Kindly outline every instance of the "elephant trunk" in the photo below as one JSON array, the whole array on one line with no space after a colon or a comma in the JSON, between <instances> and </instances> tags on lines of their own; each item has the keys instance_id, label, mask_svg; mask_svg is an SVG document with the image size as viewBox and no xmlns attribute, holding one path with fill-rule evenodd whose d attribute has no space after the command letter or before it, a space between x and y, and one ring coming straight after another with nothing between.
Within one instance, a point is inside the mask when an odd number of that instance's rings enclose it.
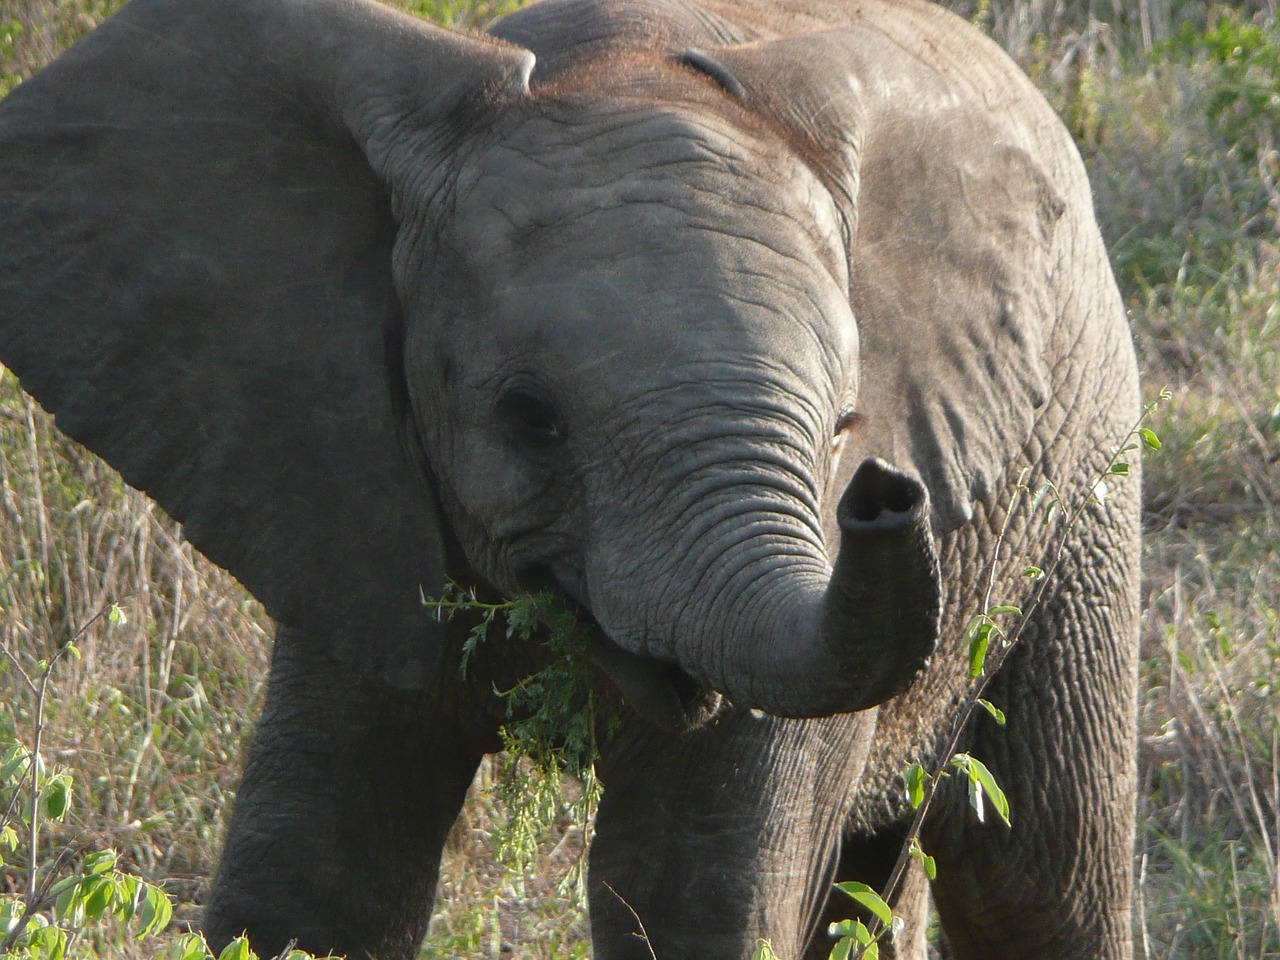
<instances>
[{"instance_id":1,"label":"elephant trunk","mask_svg":"<svg viewBox=\"0 0 1280 960\"><path fill-rule=\"evenodd\" d=\"M771 605L767 615L731 625L723 639L723 676L705 678L736 701L780 716L811 717L862 710L878 704L904 690L926 663L936 643L941 609L941 589L937 556L929 523L928 491L917 479L897 471L877 459L868 459L858 468L835 511L840 535L839 551L828 583L805 582Z\"/></svg>"}]
</instances>

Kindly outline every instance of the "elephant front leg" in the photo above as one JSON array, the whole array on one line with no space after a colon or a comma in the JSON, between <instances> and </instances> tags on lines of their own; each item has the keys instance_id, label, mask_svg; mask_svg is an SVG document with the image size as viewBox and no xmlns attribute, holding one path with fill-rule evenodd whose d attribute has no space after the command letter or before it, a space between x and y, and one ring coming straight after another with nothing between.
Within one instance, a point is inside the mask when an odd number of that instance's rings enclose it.
<instances>
[{"instance_id":1,"label":"elephant front leg","mask_svg":"<svg viewBox=\"0 0 1280 960\"><path fill-rule=\"evenodd\" d=\"M986 695L1008 715L1007 727L997 727L984 713L977 718L968 750L988 764L1010 798L1012 826L976 823L958 777L944 785L935 817L926 823L924 844L938 860L934 897L955 960L1128 960L1132 956L1131 879L1136 787L1136 659L1137 647L1136 558L1101 553L1089 559L1085 543L1073 554L1087 557L1077 572L1061 575L1062 588L1046 602Z\"/></svg>"},{"instance_id":2,"label":"elephant front leg","mask_svg":"<svg viewBox=\"0 0 1280 960\"><path fill-rule=\"evenodd\" d=\"M701 729L680 737L639 722L630 723L604 751L599 770L605 788L590 856L590 900L595 960L746 960L759 938L769 938L780 957L798 957L824 903L837 856L843 819L863 767L875 724L874 712L807 721L786 720L732 710Z\"/></svg>"},{"instance_id":3,"label":"elephant front leg","mask_svg":"<svg viewBox=\"0 0 1280 960\"><path fill-rule=\"evenodd\" d=\"M246 930L257 953L272 957L291 940L318 955L331 951L356 960L406 960L414 956L429 921L441 850L482 754L458 731L452 717L433 714L423 693L405 693L363 678L328 657L323 644L282 627L276 641L269 690L235 808L205 925L209 941L216 947Z\"/></svg>"}]
</instances>

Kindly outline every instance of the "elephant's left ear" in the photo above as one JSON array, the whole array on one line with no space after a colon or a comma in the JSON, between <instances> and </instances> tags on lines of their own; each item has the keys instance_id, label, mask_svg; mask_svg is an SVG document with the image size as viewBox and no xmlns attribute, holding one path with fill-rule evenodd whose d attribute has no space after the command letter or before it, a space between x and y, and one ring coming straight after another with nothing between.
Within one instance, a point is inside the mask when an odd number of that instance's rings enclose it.
<instances>
[{"instance_id":1,"label":"elephant's left ear","mask_svg":"<svg viewBox=\"0 0 1280 960\"><path fill-rule=\"evenodd\" d=\"M241 580L277 619L357 668L409 688L430 684L440 663L441 627L421 601L445 589L444 531L433 494L407 443L402 313L393 275L396 181L434 182L470 127L526 93L533 55L505 44L450 34L369 0L135 0L0 104L0 357L69 434L96 452L181 521L192 544Z\"/></svg>"},{"instance_id":2,"label":"elephant's left ear","mask_svg":"<svg viewBox=\"0 0 1280 960\"><path fill-rule=\"evenodd\" d=\"M786 129L843 210L850 265L850 297L859 326L861 371L857 408L862 420L852 444L922 478L930 489L935 532L943 535L972 518L974 502L992 496L1007 464L1023 450L1049 391L1045 352L1056 313L1050 282L1054 229L1064 207L1047 172L1062 163L1070 142L1036 91L1002 53L975 30L959 39L966 56L957 58L957 42L938 29L945 12L906 5L886 22L745 46L685 53L683 62L710 75L730 94L775 126ZM853 468L863 457L849 449L843 461Z\"/></svg>"}]
</instances>

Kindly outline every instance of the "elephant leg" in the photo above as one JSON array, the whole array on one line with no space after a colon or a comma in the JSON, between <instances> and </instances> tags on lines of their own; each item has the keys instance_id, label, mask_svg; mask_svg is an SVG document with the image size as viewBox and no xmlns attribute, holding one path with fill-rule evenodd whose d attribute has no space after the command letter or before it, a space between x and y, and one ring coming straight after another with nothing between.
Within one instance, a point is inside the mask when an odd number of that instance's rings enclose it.
<instances>
[{"instance_id":1,"label":"elephant leg","mask_svg":"<svg viewBox=\"0 0 1280 960\"><path fill-rule=\"evenodd\" d=\"M938 860L934 897L955 960L1128 960L1132 954L1130 907L1135 807L1136 598L1128 585L1136 575L1136 559L1076 545L1072 554L1088 565L1065 577L989 690L988 698L1006 711L1008 726L999 728L984 713L977 719L967 750L988 765L1010 800L1012 829L998 822L979 823L966 803L965 786L957 776L945 782L941 806L926 824L924 845ZM1112 543L1136 543L1136 537L1117 537Z\"/></svg>"},{"instance_id":2,"label":"elephant leg","mask_svg":"<svg viewBox=\"0 0 1280 960\"><path fill-rule=\"evenodd\" d=\"M483 752L458 730L454 718L431 706L427 694L402 692L360 677L328 657L324 646L283 627L277 636L268 693L234 811L205 925L211 945L219 946L245 930L261 956L273 956L295 937L299 947L320 954L331 951L356 960L410 960L429 923L441 851Z\"/></svg>"},{"instance_id":3,"label":"elephant leg","mask_svg":"<svg viewBox=\"0 0 1280 960\"><path fill-rule=\"evenodd\" d=\"M682 737L639 722L629 723L603 751L599 772L605 788L590 856L590 899L595 958L608 960L745 960L760 937L770 939L780 957L798 957L817 920L836 864L843 820L863 767L875 724L873 712L807 721L786 720L729 709L707 725Z\"/></svg>"},{"instance_id":4,"label":"elephant leg","mask_svg":"<svg viewBox=\"0 0 1280 960\"><path fill-rule=\"evenodd\" d=\"M903 930L896 938L882 942L880 956L886 960L925 960L927 953L926 935L929 917L929 884L922 870L911 863L898 894L890 903L896 917L903 921ZM882 893L904 844L905 826L899 831L890 830L871 836L845 836L835 878L838 882L859 881ZM825 933L831 923L856 917L870 923L870 913L860 909L849 897L833 889L828 896L822 920L804 956L806 960L827 960L834 941Z\"/></svg>"}]
</instances>

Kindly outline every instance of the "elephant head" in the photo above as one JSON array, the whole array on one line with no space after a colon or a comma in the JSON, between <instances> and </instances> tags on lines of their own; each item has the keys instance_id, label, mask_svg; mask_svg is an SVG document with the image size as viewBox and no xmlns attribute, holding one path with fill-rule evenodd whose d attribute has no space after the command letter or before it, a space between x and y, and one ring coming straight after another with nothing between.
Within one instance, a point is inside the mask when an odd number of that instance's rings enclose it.
<instances>
[{"instance_id":1,"label":"elephant head","mask_svg":"<svg viewBox=\"0 0 1280 960\"><path fill-rule=\"evenodd\" d=\"M1044 392L1035 304L1026 302L1055 213L1025 144L1009 143L1005 165L966 161L967 141L1002 132L971 107L955 103L922 65L884 71L876 39L856 29L755 43L699 20L703 48L535 67L518 15L503 28L512 42L454 35L362 0L137 0L0 106L0 354L61 425L182 521L193 544L240 578L278 620L328 640L340 655L406 688L432 685L440 674L440 628L420 599L443 591L447 575L476 578L506 592L555 584L595 619L605 662L671 666L742 704L793 717L866 709L904 688L931 653L942 600L934 539L963 522L1025 439ZM933 183L941 154L954 182Z\"/></svg>"}]
</instances>

